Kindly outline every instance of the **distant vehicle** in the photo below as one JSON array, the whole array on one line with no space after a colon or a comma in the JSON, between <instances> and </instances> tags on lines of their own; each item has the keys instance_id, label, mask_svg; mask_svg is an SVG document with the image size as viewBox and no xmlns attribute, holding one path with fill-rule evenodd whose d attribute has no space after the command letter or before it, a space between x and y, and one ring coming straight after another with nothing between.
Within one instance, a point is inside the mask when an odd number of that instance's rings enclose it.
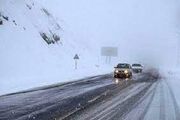
<instances>
[{"instance_id":1,"label":"distant vehicle","mask_svg":"<svg viewBox=\"0 0 180 120\"><path fill-rule=\"evenodd\" d=\"M141 73L143 70L143 66L140 64L132 64L132 69L134 73Z\"/></svg>"},{"instance_id":2,"label":"distant vehicle","mask_svg":"<svg viewBox=\"0 0 180 120\"><path fill-rule=\"evenodd\" d=\"M3 22L0 18L0 26L1 24L2 26Z\"/></svg>"},{"instance_id":3,"label":"distant vehicle","mask_svg":"<svg viewBox=\"0 0 180 120\"><path fill-rule=\"evenodd\" d=\"M121 63L119 64L115 67L113 68L115 68L114 73L114 78L131 78L132 76L132 72L131 65L126 63Z\"/></svg>"}]
</instances>

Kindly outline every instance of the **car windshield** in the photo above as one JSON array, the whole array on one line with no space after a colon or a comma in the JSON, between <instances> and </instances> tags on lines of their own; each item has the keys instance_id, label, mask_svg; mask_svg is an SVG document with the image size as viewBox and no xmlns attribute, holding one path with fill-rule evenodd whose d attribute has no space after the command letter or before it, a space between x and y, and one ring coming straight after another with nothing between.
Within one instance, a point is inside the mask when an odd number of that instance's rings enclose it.
<instances>
[{"instance_id":1,"label":"car windshield","mask_svg":"<svg viewBox=\"0 0 180 120\"><path fill-rule=\"evenodd\" d=\"M118 63L117 68L130 68L130 65L128 64L119 64Z\"/></svg>"},{"instance_id":2,"label":"car windshield","mask_svg":"<svg viewBox=\"0 0 180 120\"><path fill-rule=\"evenodd\" d=\"M141 67L143 65L139 64L134 64L131 66L136 66Z\"/></svg>"}]
</instances>

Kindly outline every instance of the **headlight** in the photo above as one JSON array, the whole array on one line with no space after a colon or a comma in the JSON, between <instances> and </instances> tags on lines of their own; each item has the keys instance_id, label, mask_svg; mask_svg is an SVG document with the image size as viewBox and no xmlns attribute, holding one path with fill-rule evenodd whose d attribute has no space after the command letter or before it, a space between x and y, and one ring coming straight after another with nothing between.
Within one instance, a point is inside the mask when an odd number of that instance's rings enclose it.
<instances>
[{"instance_id":1,"label":"headlight","mask_svg":"<svg viewBox=\"0 0 180 120\"><path fill-rule=\"evenodd\" d=\"M128 72L128 70L125 70L124 73L127 74Z\"/></svg>"},{"instance_id":2,"label":"headlight","mask_svg":"<svg viewBox=\"0 0 180 120\"><path fill-rule=\"evenodd\" d=\"M118 78L117 80L116 78L115 83L118 84L119 82Z\"/></svg>"},{"instance_id":3,"label":"headlight","mask_svg":"<svg viewBox=\"0 0 180 120\"><path fill-rule=\"evenodd\" d=\"M114 71L117 73L120 71L116 70Z\"/></svg>"}]
</instances>

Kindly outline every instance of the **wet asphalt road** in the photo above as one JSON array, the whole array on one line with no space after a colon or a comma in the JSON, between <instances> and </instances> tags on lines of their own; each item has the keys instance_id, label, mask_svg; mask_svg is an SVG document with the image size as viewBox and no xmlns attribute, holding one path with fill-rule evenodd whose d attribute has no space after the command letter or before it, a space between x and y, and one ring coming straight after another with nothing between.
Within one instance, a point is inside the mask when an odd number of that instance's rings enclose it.
<instances>
[{"instance_id":1,"label":"wet asphalt road","mask_svg":"<svg viewBox=\"0 0 180 120\"><path fill-rule=\"evenodd\" d=\"M121 118L130 111L133 107L147 92L156 81L158 77L150 72L146 72L137 76L131 80L124 80L114 79L111 74L104 75L86 78L81 80L67 83L54 85L17 93L1 96L0 97L0 120L55 120L68 119L66 120L73 119L81 120L90 119L94 120L105 119L117 119Z\"/></svg>"}]
</instances>

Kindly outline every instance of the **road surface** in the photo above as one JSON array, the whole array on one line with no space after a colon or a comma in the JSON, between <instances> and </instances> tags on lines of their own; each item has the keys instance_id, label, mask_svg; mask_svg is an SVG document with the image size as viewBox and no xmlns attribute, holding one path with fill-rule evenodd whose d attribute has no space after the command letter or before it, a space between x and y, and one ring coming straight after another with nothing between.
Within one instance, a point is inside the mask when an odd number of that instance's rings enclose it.
<instances>
[{"instance_id":1,"label":"road surface","mask_svg":"<svg viewBox=\"0 0 180 120\"><path fill-rule=\"evenodd\" d=\"M180 120L179 115L179 109L172 91L166 80L160 79L158 75L150 72L146 72L135 76L132 80L126 80L114 79L111 74L104 75L86 78L81 80L67 83L54 85L21 92L2 96L0 96L0 120L133 120Z\"/></svg>"}]
</instances>

